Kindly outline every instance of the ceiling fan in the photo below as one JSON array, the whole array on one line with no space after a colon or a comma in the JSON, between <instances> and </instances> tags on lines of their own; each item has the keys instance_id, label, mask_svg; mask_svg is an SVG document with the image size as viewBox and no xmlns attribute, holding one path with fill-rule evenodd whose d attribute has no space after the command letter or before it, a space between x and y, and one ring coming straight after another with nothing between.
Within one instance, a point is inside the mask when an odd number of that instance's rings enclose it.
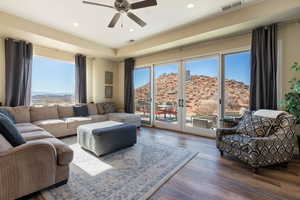
<instances>
[{"instance_id":1,"label":"ceiling fan","mask_svg":"<svg viewBox=\"0 0 300 200\"><path fill-rule=\"evenodd\" d=\"M126 0L116 0L113 6L87 1L83 1L83 3L93 5L105 7L115 9L117 12L112 19L108 26L110 28L111 28L115 27L116 23L117 23L121 16L121 14L126 13L127 16L135 22L142 27L146 26L146 22L145 22L129 10L132 10L138 9L155 6L157 5L157 1L155 0L144 0L139 2L131 3L130 3Z\"/></svg>"}]
</instances>

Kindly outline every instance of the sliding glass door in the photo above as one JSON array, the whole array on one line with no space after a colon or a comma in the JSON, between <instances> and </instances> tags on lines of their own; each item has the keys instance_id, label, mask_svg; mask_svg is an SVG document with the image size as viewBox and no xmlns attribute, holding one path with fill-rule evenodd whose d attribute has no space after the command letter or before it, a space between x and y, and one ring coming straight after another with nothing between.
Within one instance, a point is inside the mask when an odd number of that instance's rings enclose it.
<instances>
[{"instance_id":1,"label":"sliding glass door","mask_svg":"<svg viewBox=\"0 0 300 200\"><path fill-rule=\"evenodd\" d=\"M218 55L214 57L208 57L190 60L185 61L183 66L184 80L183 88L184 101L183 112L184 118L183 125L183 129L188 132L192 132L197 133L200 131L207 133L212 132L211 129L216 128L218 123L219 111L219 60Z\"/></svg>"},{"instance_id":2,"label":"sliding glass door","mask_svg":"<svg viewBox=\"0 0 300 200\"><path fill-rule=\"evenodd\" d=\"M151 109L152 104L151 91L151 70L150 66L145 68L134 69L134 79L135 99L135 113L140 115L142 120L142 123L146 125L151 125L151 118L152 114Z\"/></svg>"},{"instance_id":3,"label":"sliding glass door","mask_svg":"<svg viewBox=\"0 0 300 200\"><path fill-rule=\"evenodd\" d=\"M173 63L159 64L149 67L136 69L134 73L135 97L135 103L136 113L141 115L144 124L166 129L170 129L208 136L215 137L215 128L219 127L224 118L230 118L240 117L245 110L249 109L250 85L250 51L230 53L220 53L213 56L209 56L182 60Z\"/></svg>"},{"instance_id":4,"label":"sliding glass door","mask_svg":"<svg viewBox=\"0 0 300 200\"><path fill-rule=\"evenodd\" d=\"M180 63L172 63L168 64L156 65L154 67L154 124L155 126L163 128L180 130L181 122L181 114L179 106L179 99L181 99L181 82Z\"/></svg>"},{"instance_id":5,"label":"sliding glass door","mask_svg":"<svg viewBox=\"0 0 300 200\"><path fill-rule=\"evenodd\" d=\"M250 51L242 52L237 53L227 54L223 56L224 70L224 98L223 96L224 102L224 119L240 117L245 111L249 109L250 91Z\"/></svg>"}]
</instances>

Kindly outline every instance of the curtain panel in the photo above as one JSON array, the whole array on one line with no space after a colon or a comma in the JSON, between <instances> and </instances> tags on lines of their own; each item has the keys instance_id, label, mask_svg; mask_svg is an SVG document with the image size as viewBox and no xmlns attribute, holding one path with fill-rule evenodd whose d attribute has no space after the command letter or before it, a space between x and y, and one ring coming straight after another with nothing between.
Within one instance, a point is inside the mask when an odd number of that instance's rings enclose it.
<instances>
[{"instance_id":1,"label":"curtain panel","mask_svg":"<svg viewBox=\"0 0 300 200\"><path fill-rule=\"evenodd\" d=\"M5 105L13 107L18 106L27 106L31 104L31 88L32 70L32 66L33 48L32 44L25 41L20 40L16 40L9 38L5 38L5 71L6 83L5 90Z\"/></svg>"},{"instance_id":2,"label":"curtain panel","mask_svg":"<svg viewBox=\"0 0 300 200\"><path fill-rule=\"evenodd\" d=\"M270 109L277 110L277 33L278 29L277 24L273 24L265 27L261 27L256 29L252 32L251 65L251 73L250 96L250 110L266 109Z\"/></svg>"},{"instance_id":3,"label":"curtain panel","mask_svg":"<svg viewBox=\"0 0 300 200\"><path fill-rule=\"evenodd\" d=\"M86 56L77 54L75 57L75 79L75 102L78 103L87 103L87 93L86 74Z\"/></svg>"},{"instance_id":4,"label":"curtain panel","mask_svg":"<svg viewBox=\"0 0 300 200\"><path fill-rule=\"evenodd\" d=\"M133 71L134 73L135 60L132 58L130 58L125 60L125 68L124 89L124 108L126 113L134 113L134 76Z\"/></svg>"}]
</instances>

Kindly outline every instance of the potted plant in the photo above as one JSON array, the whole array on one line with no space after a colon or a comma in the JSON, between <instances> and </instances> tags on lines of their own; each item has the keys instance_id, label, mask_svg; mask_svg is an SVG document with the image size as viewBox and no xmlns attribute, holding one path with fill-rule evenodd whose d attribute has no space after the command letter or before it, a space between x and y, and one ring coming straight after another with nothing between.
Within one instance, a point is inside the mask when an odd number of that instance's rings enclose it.
<instances>
[{"instance_id":1,"label":"potted plant","mask_svg":"<svg viewBox=\"0 0 300 200\"><path fill-rule=\"evenodd\" d=\"M299 150L300 152L300 131L297 131L298 130L300 130L300 79L294 78L290 80L289 79L290 89L291 90L289 93L285 94L284 100L282 101L282 105L288 113L293 114L297 119L297 126L296 130L296 134L298 138L298 142ZM300 72L300 67L299 63L295 62L291 68L294 72Z\"/></svg>"}]
</instances>

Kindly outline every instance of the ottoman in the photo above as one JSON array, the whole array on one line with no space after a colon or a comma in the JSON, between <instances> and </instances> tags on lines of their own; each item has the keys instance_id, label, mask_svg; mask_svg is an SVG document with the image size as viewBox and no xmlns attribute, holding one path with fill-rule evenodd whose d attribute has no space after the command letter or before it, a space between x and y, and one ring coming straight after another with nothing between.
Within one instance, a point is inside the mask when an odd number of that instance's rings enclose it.
<instances>
[{"instance_id":1,"label":"ottoman","mask_svg":"<svg viewBox=\"0 0 300 200\"><path fill-rule=\"evenodd\" d=\"M78 142L81 146L83 148L94 153L95 155L100 156L108 154L127 147L132 146L136 144L137 138L136 130L137 128L135 125L124 123L113 121L104 121L106 122L101 122L83 125L79 126L77 130L78 137Z\"/></svg>"}]
</instances>

